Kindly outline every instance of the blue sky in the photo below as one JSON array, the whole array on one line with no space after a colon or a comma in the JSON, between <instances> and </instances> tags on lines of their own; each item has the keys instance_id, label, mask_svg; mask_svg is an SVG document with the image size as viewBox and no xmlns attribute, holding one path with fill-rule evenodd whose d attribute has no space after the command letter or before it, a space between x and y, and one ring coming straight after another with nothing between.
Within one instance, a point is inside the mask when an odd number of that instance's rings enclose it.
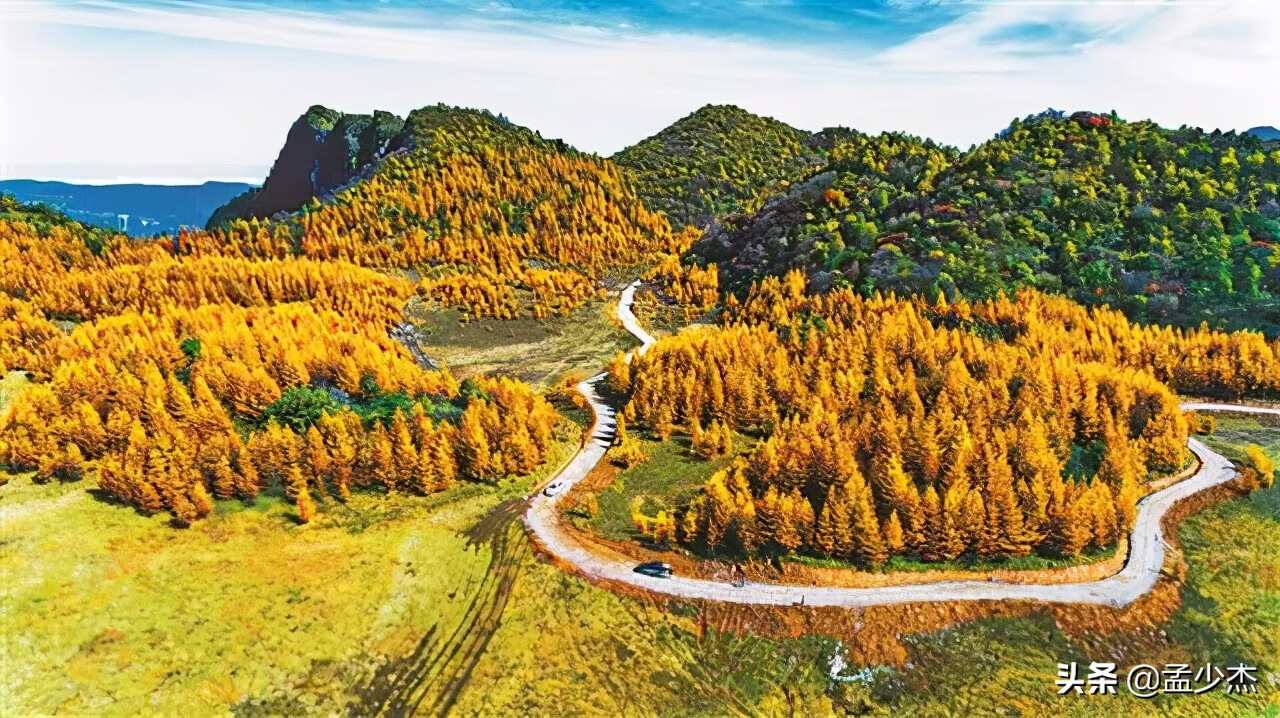
<instances>
[{"instance_id":1,"label":"blue sky","mask_svg":"<svg viewBox=\"0 0 1280 718\"><path fill-rule=\"evenodd\" d=\"M617 34L644 35L658 33L704 35L797 46L820 44L840 52L888 47L953 20L966 12L966 3L944 0L851 0L836 2L805 0L644 0L633 2L567 2L551 0L439 0L432 2L397 0L297 0L269 3L228 0L197 3L209 8L308 13L385 26L474 27L523 33L568 27L592 28ZM123 4L137 8L193 8L191 1L148 0ZM62 5L83 4L61 0Z\"/></svg>"},{"instance_id":2,"label":"blue sky","mask_svg":"<svg viewBox=\"0 0 1280 718\"><path fill-rule=\"evenodd\" d=\"M387 109L398 113L436 102L488 108L587 150L609 154L709 102L730 102L810 130L840 124L870 131L901 129L962 146L987 139L1013 118L1051 107L1110 110L1171 125L1235 128L1280 123L1280 94L1265 88L1280 71L1280 2L1259 0L726 0L611 2L532 0L245 2L241 0L1 0L0 5L0 176L94 181L260 179L274 158L290 123L308 106L317 102L348 111Z\"/></svg>"}]
</instances>

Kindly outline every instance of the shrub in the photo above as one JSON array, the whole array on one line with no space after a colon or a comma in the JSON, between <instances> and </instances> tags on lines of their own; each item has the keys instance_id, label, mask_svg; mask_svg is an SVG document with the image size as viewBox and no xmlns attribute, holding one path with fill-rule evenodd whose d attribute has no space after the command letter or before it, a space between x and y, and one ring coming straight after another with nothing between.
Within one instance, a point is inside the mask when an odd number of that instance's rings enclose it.
<instances>
[{"instance_id":1,"label":"shrub","mask_svg":"<svg viewBox=\"0 0 1280 718\"><path fill-rule=\"evenodd\" d=\"M262 414L261 420L264 425L273 419L283 426L287 426L296 433L303 433L322 418L325 413L330 412L336 413L340 408L340 404L332 398L326 390L315 387L304 386L288 388L280 398L270 404Z\"/></svg>"}]
</instances>

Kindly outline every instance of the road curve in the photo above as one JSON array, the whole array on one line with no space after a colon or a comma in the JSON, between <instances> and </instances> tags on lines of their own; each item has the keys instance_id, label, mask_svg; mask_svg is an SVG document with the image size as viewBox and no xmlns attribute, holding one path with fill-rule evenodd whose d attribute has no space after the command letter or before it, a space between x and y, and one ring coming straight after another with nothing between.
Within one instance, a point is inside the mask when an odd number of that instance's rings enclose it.
<instances>
[{"instance_id":1,"label":"road curve","mask_svg":"<svg viewBox=\"0 0 1280 718\"><path fill-rule=\"evenodd\" d=\"M822 587L753 582L737 585L721 581L679 576L659 578L634 573L632 561L602 557L582 546L562 528L557 505L575 483L583 479L604 456L613 439L615 426L614 410L596 393L596 384L608 376L602 373L580 383L578 389L593 407L596 417L590 441L556 478L567 485L554 497L536 493L525 514L525 522L548 553L571 565L585 577L628 584L655 593L685 598L745 604L856 607L934 601L1000 600L1031 600L1058 603L1085 603L1124 607L1152 589L1159 578L1167 546L1161 528L1161 519L1174 504L1194 494L1232 479L1236 472L1228 460L1193 438L1188 445L1201 461L1201 467L1193 476L1142 498L1129 540L1129 555L1121 572L1107 578L1086 582L1043 585L970 580L862 588ZM626 328L642 342L636 351L643 353L655 341L638 323L630 308L638 281L623 291L616 314ZM1280 414L1280 409L1211 403L1187 403L1182 406L1188 410Z\"/></svg>"}]
</instances>

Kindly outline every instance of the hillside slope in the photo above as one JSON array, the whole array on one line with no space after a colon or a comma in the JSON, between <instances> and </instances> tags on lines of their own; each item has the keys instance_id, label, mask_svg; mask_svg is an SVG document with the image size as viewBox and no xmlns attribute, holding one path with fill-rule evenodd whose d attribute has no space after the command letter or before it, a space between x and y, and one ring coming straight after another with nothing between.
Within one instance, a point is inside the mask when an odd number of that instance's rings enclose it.
<instances>
[{"instance_id":1,"label":"hillside slope","mask_svg":"<svg viewBox=\"0 0 1280 718\"><path fill-rule=\"evenodd\" d=\"M1280 131L1272 126L1261 126L1248 129L1245 133L1267 141L1280 141Z\"/></svg>"},{"instance_id":2,"label":"hillside slope","mask_svg":"<svg viewBox=\"0 0 1280 718\"><path fill-rule=\"evenodd\" d=\"M371 267L414 269L424 278L419 288L424 297L463 309L469 317L488 316L510 318L523 313L527 298L535 317L567 312L598 293L597 280L610 269L644 263L659 255L682 251L693 238L673 236L665 219L647 210L613 163L584 153L485 111L434 105L415 110L346 182L302 204L297 212L266 222L237 220L210 234L183 237L184 251L215 255L226 245L250 257L297 255L318 259L340 259ZM356 163L369 148L362 140L356 147ZM270 178L259 197L274 190Z\"/></svg>"},{"instance_id":3,"label":"hillside slope","mask_svg":"<svg viewBox=\"0 0 1280 718\"><path fill-rule=\"evenodd\" d=\"M402 118L379 110L370 115L346 114L316 104L299 117L290 128L283 147L262 187L250 190L232 199L212 213L208 220L209 228L220 226L235 219L264 218L295 211L314 197L322 196L352 179L386 151L391 140L405 126Z\"/></svg>"},{"instance_id":4,"label":"hillside slope","mask_svg":"<svg viewBox=\"0 0 1280 718\"><path fill-rule=\"evenodd\" d=\"M822 163L822 145L810 142L811 134L771 118L758 116L732 105L706 105L656 134L618 153L611 158L635 177L638 191L651 209L665 213L674 226L704 226L727 214L755 209L764 195L782 188Z\"/></svg>"},{"instance_id":5,"label":"hillside slope","mask_svg":"<svg viewBox=\"0 0 1280 718\"><path fill-rule=\"evenodd\" d=\"M1175 130L1088 113L1046 113L1016 121L1001 135L963 154L899 135L842 139L824 169L750 216L730 217L712 227L692 251L700 260L718 262L728 288L741 289L758 277L802 267L819 286L840 285L905 293L941 291L981 298L1027 285L1089 301L1107 301L1138 318L1196 324L1203 320L1222 326L1280 327L1280 252L1279 153L1252 136L1184 128Z\"/></svg>"}]
</instances>

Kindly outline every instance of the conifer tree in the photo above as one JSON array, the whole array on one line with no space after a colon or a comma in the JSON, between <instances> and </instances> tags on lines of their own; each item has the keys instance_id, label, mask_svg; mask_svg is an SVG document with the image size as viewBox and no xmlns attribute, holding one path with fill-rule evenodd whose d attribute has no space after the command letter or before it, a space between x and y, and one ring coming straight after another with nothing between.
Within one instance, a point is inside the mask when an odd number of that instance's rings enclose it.
<instances>
[{"instance_id":1,"label":"conifer tree","mask_svg":"<svg viewBox=\"0 0 1280 718\"><path fill-rule=\"evenodd\" d=\"M235 494L245 501L252 501L258 494L262 484L260 475L253 461L250 451L241 443L238 435L233 435L231 445L235 477Z\"/></svg>"},{"instance_id":2,"label":"conifer tree","mask_svg":"<svg viewBox=\"0 0 1280 718\"><path fill-rule=\"evenodd\" d=\"M698 537L699 513L696 505L691 505L684 513L680 520L680 540L686 544L691 544L695 543Z\"/></svg>"},{"instance_id":3,"label":"conifer tree","mask_svg":"<svg viewBox=\"0 0 1280 718\"><path fill-rule=\"evenodd\" d=\"M829 556L838 557L848 557L853 551L852 512L847 495L842 485L835 485L829 489L821 510L818 514L815 530L815 546L821 551Z\"/></svg>"},{"instance_id":4,"label":"conifer tree","mask_svg":"<svg viewBox=\"0 0 1280 718\"><path fill-rule=\"evenodd\" d=\"M746 553L754 553L761 545L761 535L754 504L750 497L739 494L735 501L736 506L735 517L733 521L734 532L740 545Z\"/></svg>"},{"instance_id":5,"label":"conifer tree","mask_svg":"<svg viewBox=\"0 0 1280 718\"><path fill-rule=\"evenodd\" d=\"M927 561L942 561L949 560L959 553L953 553L953 545L950 526L943 508L942 502L934 486L930 484L926 489L922 498L922 508L925 520L924 537L921 545L920 556Z\"/></svg>"},{"instance_id":6,"label":"conifer tree","mask_svg":"<svg viewBox=\"0 0 1280 718\"><path fill-rule=\"evenodd\" d=\"M888 558L880 527L876 517L873 505L873 497L870 487L863 483L861 485L845 486L844 493L852 498L851 535L852 549L857 558L863 563L874 566L882 564Z\"/></svg>"},{"instance_id":7,"label":"conifer tree","mask_svg":"<svg viewBox=\"0 0 1280 718\"><path fill-rule=\"evenodd\" d=\"M333 462L328 449L318 428L314 425L308 428L303 440L302 463L306 470L310 485L322 496L326 493L326 486L331 476Z\"/></svg>"},{"instance_id":8,"label":"conifer tree","mask_svg":"<svg viewBox=\"0 0 1280 718\"><path fill-rule=\"evenodd\" d=\"M891 513L899 513L905 546L917 550L921 544L925 521L919 493L914 483L903 469L901 462L891 457L887 472L893 498Z\"/></svg>"},{"instance_id":9,"label":"conifer tree","mask_svg":"<svg viewBox=\"0 0 1280 718\"><path fill-rule=\"evenodd\" d=\"M1054 544L1057 551L1065 556L1077 556L1088 546L1092 539L1092 515L1082 499L1084 492L1072 491L1064 499L1063 507L1053 518L1052 531Z\"/></svg>"},{"instance_id":10,"label":"conifer tree","mask_svg":"<svg viewBox=\"0 0 1280 718\"><path fill-rule=\"evenodd\" d=\"M304 481L300 487L294 500L297 508L298 516L298 520L302 523L309 523L315 516L317 508L313 498L308 490Z\"/></svg>"},{"instance_id":11,"label":"conifer tree","mask_svg":"<svg viewBox=\"0 0 1280 718\"><path fill-rule=\"evenodd\" d=\"M474 479L482 480L491 477L497 468L493 464L492 452L483 423L484 410L482 402L473 402L463 413L460 425L459 448L461 472Z\"/></svg>"},{"instance_id":12,"label":"conifer tree","mask_svg":"<svg viewBox=\"0 0 1280 718\"><path fill-rule=\"evenodd\" d=\"M393 414L389 432L393 447L393 461L392 474L394 478L394 487L401 489L407 489L415 484L414 475L418 468L419 458L418 452L409 423L403 411L397 410Z\"/></svg>"},{"instance_id":13,"label":"conifer tree","mask_svg":"<svg viewBox=\"0 0 1280 718\"><path fill-rule=\"evenodd\" d=\"M77 423L75 437L76 444L90 456L100 456L106 448L108 439L106 429L97 410L89 402L83 400L76 402L75 408Z\"/></svg>"},{"instance_id":14,"label":"conifer tree","mask_svg":"<svg viewBox=\"0 0 1280 718\"><path fill-rule=\"evenodd\" d=\"M723 471L713 475L706 487L706 501L700 514L705 517L706 524L703 537L708 547L714 550L722 545L736 516L737 510L733 497L724 483L725 476Z\"/></svg>"},{"instance_id":15,"label":"conifer tree","mask_svg":"<svg viewBox=\"0 0 1280 718\"><path fill-rule=\"evenodd\" d=\"M399 476L396 465L394 445L387 431L379 423L368 434L370 469L374 483L391 491L397 490Z\"/></svg>"},{"instance_id":16,"label":"conifer tree","mask_svg":"<svg viewBox=\"0 0 1280 718\"><path fill-rule=\"evenodd\" d=\"M889 518L884 527L884 542L889 555L897 555L903 553L906 546L904 531L896 510L892 510L890 514Z\"/></svg>"},{"instance_id":17,"label":"conifer tree","mask_svg":"<svg viewBox=\"0 0 1280 718\"><path fill-rule=\"evenodd\" d=\"M1119 533L1115 500L1110 488L1105 482L1095 481L1088 490L1088 509L1090 514L1092 542L1093 547L1100 548L1113 544L1118 538Z\"/></svg>"}]
</instances>

